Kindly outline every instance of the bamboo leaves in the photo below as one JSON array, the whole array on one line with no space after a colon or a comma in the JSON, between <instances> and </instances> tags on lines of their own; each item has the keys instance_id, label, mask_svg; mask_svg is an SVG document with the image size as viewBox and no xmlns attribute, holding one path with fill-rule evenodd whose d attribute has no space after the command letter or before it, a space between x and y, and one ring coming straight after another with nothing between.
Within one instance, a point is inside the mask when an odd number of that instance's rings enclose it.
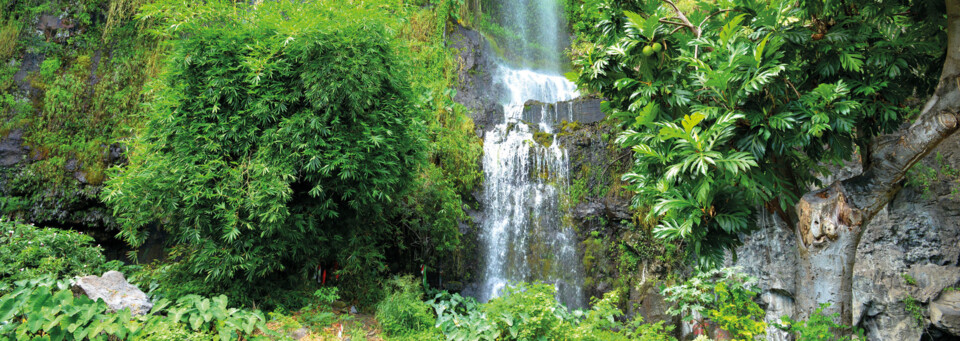
<instances>
[{"instance_id":1,"label":"bamboo leaves","mask_svg":"<svg viewBox=\"0 0 960 341\"><path fill-rule=\"evenodd\" d=\"M179 27L173 45L170 68L163 78L158 97L169 99L152 104L152 118L135 144L130 164L109 182L103 199L116 209L126 239L135 244L144 239L143 229L157 222L188 250L184 263L208 283L260 279L290 266L305 266L320 259L347 258L322 242L364 231L383 236L393 227L380 221L416 180L429 149L424 105L410 87L411 66L391 27L394 16L364 6L336 3L266 3L240 11L216 1L195 9L204 16L173 16ZM199 314L184 321L195 328L212 321L210 314Z\"/></svg>"}]
</instances>

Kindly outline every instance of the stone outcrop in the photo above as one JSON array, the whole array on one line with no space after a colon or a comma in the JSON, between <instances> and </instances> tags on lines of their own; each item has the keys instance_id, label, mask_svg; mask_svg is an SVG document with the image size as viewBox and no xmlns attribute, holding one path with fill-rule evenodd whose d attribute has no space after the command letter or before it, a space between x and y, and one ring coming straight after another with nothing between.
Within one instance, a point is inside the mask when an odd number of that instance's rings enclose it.
<instances>
[{"instance_id":1,"label":"stone outcrop","mask_svg":"<svg viewBox=\"0 0 960 341\"><path fill-rule=\"evenodd\" d=\"M953 289L948 292L944 292L940 297L932 302L929 307L930 324L941 331L954 335L960 335L960 291Z\"/></svg>"},{"instance_id":2,"label":"stone outcrop","mask_svg":"<svg viewBox=\"0 0 960 341\"><path fill-rule=\"evenodd\" d=\"M123 309L129 309L134 316L148 314L153 305L145 294L137 287L127 282L122 273L115 271L108 271L101 277L92 275L79 278L72 288L73 291L79 294L83 294L94 300L103 299L112 313Z\"/></svg>"},{"instance_id":3,"label":"stone outcrop","mask_svg":"<svg viewBox=\"0 0 960 341\"><path fill-rule=\"evenodd\" d=\"M39 171L30 168L31 164L49 157L45 155L48 146L36 145L33 128L17 123L8 131L0 131L0 197L16 199L17 205L4 207L6 217L47 226L69 226L83 230L105 245L123 245L115 236L117 225L115 219L99 198L104 176L103 169L126 162L123 149L119 144L101 145L103 161L102 167L91 167L72 155L57 155L65 160L57 164L59 174L51 175L49 171ZM33 45L37 43L56 44L68 55L81 55L80 51L72 51L80 46L70 42L86 33L88 26L79 25L71 13L79 13L72 8L63 8L55 14L41 13L31 18L27 17L22 18L21 41L29 41L23 46L18 47L9 60L1 61L8 66L18 68L13 75L13 85L8 90L9 95L25 106L13 106L13 110L31 110L41 104L46 95L44 87L38 85L37 78L41 65L49 56L44 50ZM108 48L95 50L90 61L90 75L87 81L90 92L99 80L96 75L103 55L112 56L113 51ZM124 252L118 250L110 256L121 257ZM68 68L71 62L64 60ZM26 40L22 35L31 35ZM108 252L116 251L108 247Z\"/></svg>"},{"instance_id":4,"label":"stone outcrop","mask_svg":"<svg viewBox=\"0 0 960 341\"><path fill-rule=\"evenodd\" d=\"M543 103L535 101L529 101L524 105L524 109L522 113L522 120L533 125L538 125L542 123L553 126L560 125L563 121L572 122L577 122L581 124L590 124L600 122L605 116L601 111L600 106L601 100L597 98L587 97L583 97L572 100L555 103Z\"/></svg>"},{"instance_id":5,"label":"stone outcrop","mask_svg":"<svg viewBox=\"0 0 960 341\"><path fill-rule=\"evenodd\" d=\"M454 100L468 108L475 125L477 134L482 138L485 132L503 121L504 112L499 100L504 89L502 85L496 83L493 79L493 73L497 68L489 42L478 32L455 24L448 33L446 41L448 48L458 51L457 61L459 65L459 85Z\"/></svg>"},{"instance_id":6,"label":"stone outcrop","mask_svg":"<svg viewBox=\"0 0 960 341\"><path fill-rule=\"evenodd\" d=\"M0 136L0 167L8 167L13 166L25 159L28 153L27 149L23 144L23 130L15 129L6 134L6 136Z\"/></svg>"},{"instance_id":7,"label":"stone outcrop","mask_svg":"<svg viewBox=\"0 0 960 341\"><path fill-rule=\"evenodd\" d=\"M869 340L919 340L925 337L933 340L960 337L949 321L951 302L954 297L949 290L960 282L960 195L954 192L957 180L944 176L926 189L907 186L868 225L858 247L853 282L853 322L863 328ZM767 322L778 321L780 316L796 316L794 298L797 282L795 271L797 264L797 240L795 234L777 215L761 212L758 231L744 237L744 245L737 250L738 260L731 265L741 266L744 271L760 279L761 292L760 299L767 311ZM960 170L960 137L954 136L942 144L938 150L945 164L938 164L937 155L931 155L922 162L928 166L939 169L943 166ZM836 171L832 178L844 178L857 173L859 168L856 164ZM768 340L790 340L789 336L775 329L768 329ZM921 313L920 321L906 308L910 300ZM833 179L825 179L824 183L831 183ZM935 310L940 312L935 321Z\"/></svg>"}]
</instances>

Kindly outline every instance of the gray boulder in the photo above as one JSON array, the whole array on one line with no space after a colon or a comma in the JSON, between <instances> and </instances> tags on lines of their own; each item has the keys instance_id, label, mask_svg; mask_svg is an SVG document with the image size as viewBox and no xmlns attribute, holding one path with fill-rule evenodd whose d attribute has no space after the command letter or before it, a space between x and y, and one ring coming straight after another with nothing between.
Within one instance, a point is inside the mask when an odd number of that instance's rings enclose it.
<instances>
[{"instance_id":1,"label":"gray boulder","mask_svg":"<svg viewBox=\"0 0 960 341\"><path fill-rule=\"evenodd\" d=\"M115 271L108 271L101 277L92 275L79 278L72 288L75 293L83 294L94 300L101 299L107 304L111 312L129 308L133 315L143 315L148 313L152 309L153 305L149 300L144 292L133 285L128 283L122 273Z\"/></svg>"},{"instance_id":2,"label":"gray boulder","mask_svg":"<svg viewBox=\"0 0 960 341\"><path fill-rule=\"evenodd\" d=\"M951 334L955 336L960 336L960 291L953 291L945 292L937 299L932 302L929 307L930 322L934 326L943 331Z\"/></svg>"}]
</instances>

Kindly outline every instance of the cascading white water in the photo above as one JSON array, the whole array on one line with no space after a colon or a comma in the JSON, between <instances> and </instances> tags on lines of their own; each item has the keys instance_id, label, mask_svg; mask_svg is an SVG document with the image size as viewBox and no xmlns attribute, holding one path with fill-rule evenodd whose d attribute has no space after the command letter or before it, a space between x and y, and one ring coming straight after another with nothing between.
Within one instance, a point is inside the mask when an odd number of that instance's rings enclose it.
<instances>
[{"instance_id":1,"label":"cascading white water","mask_svg":"<svg viewBox=\"0 0 960 341\"><path fill-rule=\"evenodd\" d=\"M493 78L507 90L503 99L505 120L485 135L483 166L486 175L483 196L485 218L481 224L481 239L486 260L478 295L481 302L496 297L505 286L520 281L541 281L555 284L559 299L569 307L580 308L585 306L581 287L580 264L576 250L576 237L571 228L562 223L561 194L568 188L568 157L566 151L553 141L535 142L534 132L543 132L553 140L556 127L562 120L573 121L571 112L558 105L542 105L535 124L523 121L526 102L531 100L548 103L571 100L578 96L575 85L560 75L528 70L517 70L501 66Z\"/></svg>"}]
</instances>

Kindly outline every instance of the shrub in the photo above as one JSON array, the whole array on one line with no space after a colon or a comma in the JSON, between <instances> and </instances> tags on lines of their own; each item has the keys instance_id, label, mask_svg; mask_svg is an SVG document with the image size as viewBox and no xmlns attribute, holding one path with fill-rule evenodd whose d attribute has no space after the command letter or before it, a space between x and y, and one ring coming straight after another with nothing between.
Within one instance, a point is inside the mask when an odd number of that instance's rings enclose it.
<instances>
[{"instance_id":1,"label":"shrub","mask_svg":"<svg viewBox=\"0 0 960 341\"><path fill-rule=\"evenodd\" d=\"M571 336L571 340L590 341L612 341L617 340L648 341L677 341L670 334L674 326L664 326L662 321L650 324L643 323L643 318L639 315L635 316L634 320L625 325L618 320L623 314L616 304L620 301L620 294L617 290L605 294L602 299L594 300L592 309L586 313L574 332Z\"/></svg>"},{"instance_id":2,"label":"shrub","mask_svg":"<svg viewBox=\"0 0 960 341\"><path fill-rule=\"evenodd\" d=\"M824 303L810 315L809 319L805 321L797 321L792 319L787 316L782 316L780 324L774 324L777 328L791 333L796 339L796 341L842 341L855 340L850 335L844 335L854 328L836 323L840 316L838 312L831 315L824 315L823 312L830 304ZM857 329L853 331L860 336L857 340L863 340L862 334L863 330Z\"/></svg>"},{"instance_id":3,"label":"shrub","mask_svg":"<svg viewBox=\"0 0 960 341\"><path fill-rule=\"evenodd\" d=\"M752 340L765 334L766 324L763 320L765 313L753 299L758 294L755 287L756 279L737 272L738 268L724 268L700 272L696 274L682 284L666 288L662 291L667 301L676 303L667 312L673 315L682 315L685 321L692 321L695 317L704 316L715 322L718 327L730 333L733 340Z\"/></svg>"},{"instance_id":4,"label":"shrub","mask_svg":"<svg viewBox=\"0 0 960 341\"><path fill-rule=\"evenodd\" d=\"M381 246L392 230L382 217L414 180L417 171L426 160L425 114L409 84L407 67L387 26L388 17L378 10L361 8L344 9L338 2L266 2L237 11L244 5L226 1L210 1L179 14L169 14L181 7L159 2L147 15L168 16L176 35L166 74L161 79L144 130L132 144L127 168L115 170L103 193L122 226L121 237L136 247L145 241L147 226L159 222L184 249L183 260L190 273L215 287L240 287L255 291L259 280L298 276L322 260L339 261L344 277L343 290L358 295L385 269Z\"/></svg>"},{"instance_id":5,"label":"shrub","mask_svg":"<svg viewBox=\"0 0 960 341\"><path fill-rule=\"evenodd\" d=\"M122 264L118 261L107 262L99 245L94 246L94 238L75 231L51 228L42 228L10 221L0 221L0 295L9 292L16 281L41 277L45 275L61 278L93 274L99 275L109 270L118 270Z\"/></svg>"},{"instance_id":6,"label":"shrub","mask_svg":"<svg viewBox=\"0 0 960 341\"><path fill-rule=\"evenodd\" d=\"M45 337L56 340L98 340L107 339L134 340L235 340L239 338L253 337L255 331L267 331L264 325L264 319L261 313L227 307L227 298L222 296L211 299L195 296L182 297L176 304L171 306L170 301L163 299L157 301L149 314L135 317L126 309L110 313L106 304L101 300L94 301L83 295L75 297L67 281L57 281L47 276L39 279L19 281L12 292L0 298L0 338L23 340Z\"/></svg>"},{"instance_id":7,"label":"shrub","mask_svg":"<svg viewBox=\"0 0 960 341\"><path fill-rule=\"evenodd\" d=\"M715 292L716 298L715 307L707 311L707 317L716 322L718 327L731 333L732 339L738 341L752 340L765 334L766 324L764 320L765 313L753 299L758 293L747 288L726 282L716 283Z\"/></svg>"},{"instance_id":8,"label":"shrub","mask_svg":"<svg viewBox=\"0 0 960 341\"><path fill-rule=\"evenodd\" d=\"M377 305L376 317L387 336L408 336L414 334L420 334L435 328L436 319L431 311L431 307L422 301L422 287L410 275L396 278L389 282L389 295Z\"/></svg>"},{"instance_id":9,"label":"shrub","mask_svg":"<svg viewBox=\"0 0 960 341\"><path fill-rule=\"evenodd\" d=\"M529 284L521 283L516 286L505 288L502 296L492 299L482 307L482 311L491 319L498 330L502 331L501 336L504 340L527 340L539 338L554 339L559 339L568 334L574 326L564 319L568 313L565 307L555 299L555 287L542 283Z\"/></svg>"},{"instance_id":10,"label":"shrub","mask_svg":"<svg viewBox=\"0 0 960 341\"><path fill-rule=\"evenodd\" d=\"M670 334L673 328L662 323L644 324L641 316L626 324L621 321L623 313L617 307L621 297L616 291L605 294L602 299L594 301L593 308L586 312L579 310L570 311L556 301L554 288L546 284L521 284L507 289L505 294L485 304L478 304L474 299L456 294L440 293L428 302L435 310L437 316L437 325L449 341L482 340L549 340L604 341L629 340L650 341L676 341Z\"/></svg>"},{"instance_id":11,"label":"shrub","mask_svg":"<svg viewBox=\"0 0 960 341\"><path fill-rule=\"evenodd\" d=\"M137 340L148 341L211 341L216 340L215 335L205 332L199 332L189 331L184 325L168 320L163 320L152 325L144 331L142 335L137 338Z\"/></svg>"}]
</instances>

